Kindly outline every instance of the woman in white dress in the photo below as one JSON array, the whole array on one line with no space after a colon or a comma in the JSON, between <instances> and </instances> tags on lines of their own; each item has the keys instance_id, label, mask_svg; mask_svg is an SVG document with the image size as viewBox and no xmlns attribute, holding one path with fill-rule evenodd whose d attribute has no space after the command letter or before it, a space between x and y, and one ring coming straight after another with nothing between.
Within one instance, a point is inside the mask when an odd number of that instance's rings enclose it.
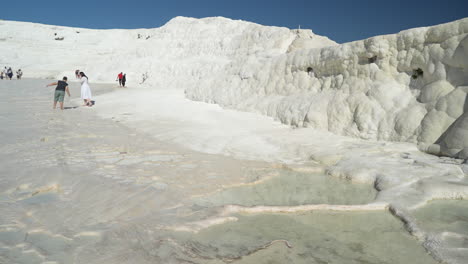
<instances>
[{"instance_id":1,"label":"woman in white dress","mask_svg":"<svg viewBox=\"0 0 468 264\"><path fill-rule=\"evenodd\" d=\"M84 101L84 105L82 106L92 106L91 98L92 96L90 87L88 83L88 77L83 73L85 72L80 72L79 75L80 75L81 83L81 97Z\"/></svg>"}]
</instances>

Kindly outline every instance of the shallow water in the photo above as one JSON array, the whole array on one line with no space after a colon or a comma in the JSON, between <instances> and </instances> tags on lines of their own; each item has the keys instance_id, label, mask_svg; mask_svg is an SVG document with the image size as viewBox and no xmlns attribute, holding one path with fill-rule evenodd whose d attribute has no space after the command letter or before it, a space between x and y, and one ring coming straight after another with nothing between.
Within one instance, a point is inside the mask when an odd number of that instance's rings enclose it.
<instances>
[{"instance_id":1,"label":"shallow water","mask_svg":"<svg viewBox=\"0 0 468 264\"><path fill-rule=\"evenodd\" d=\"M297 172L285 169L277 169L278 175L262 181L225 189L209 196L197 199L195 204L199 206L216 206L233 204L237 205L248 206L264 205L269 206L291 206L313 204L340 204L344 205L359 204L366 204L372 202L375 198L377 192L371 185L365 184L354 184L348 181L329 176L322 173L305 173Z\"/></svg>"},{"instance_id":2,"label":"shallow water","mask_svg":"<svg viewBox=\"0 0 468 264\"><path fill-rule=\"evenodd\" d=\"M186 237L180 234L176 239L185 249L195 253L198 257L222 259L227 260L239 260L246 263L270 263L261 254L262 250L278 251L283 254L275 254L281 259L276 259L274 263L435 263L427 253L420 247L415 239L406 233L402 224L387 212L309 212L297 214L286 215L270 214L237 216L240 220L222 225L210 228L192 236ZM272 242L278 244L276 250L269 249Z\"/></svg>"},{"instance_id":3,"label":"shallow water","mask_svg":"<svg viewBox=\"0 0 468 264\"><path fill-rule=\"evenodd\" d=\"M436 200L430 202L425 206L415 211L414 215L417 219L417 223L421 228L435 232L452 232L462 234L466 236L466 241L464 241L464 247L468 247L468 201L464 200Z\"/></svg>"},{"instance_id":4,"label":"shallow water","mask_svg":"<svg viewBox=\"0 0 468 264\"><path fill-rule=\"evenodd\" d=\"M124 228L110 231L104 240L96 245L93 249L87 248L88 254L79 257L80 262L100 263L91 257L101 251L112 253L106 260L112 262L122 262L123 256L116 254L126 249L125 257L147 263L314 263L417 263L426 264L438 263L431 258L414 238L406 232L402 223L386 212L308 212L293 214L274 214L234 215L238 220L205 229L197 233L168 231L163 229L155 229L148 224L132 223Z\"/></svg>"},{"instance_id":5,"label":"shallow water","mask_svg":"<svg viewBox=\"0 0 468 264\"><path fill-rule=\"evenodd\" d=\"M452 262L464 263L467 259L468 253L468 201L464 200L436 200L430 202L425 206L414 211L415 222L426 234L426 243L430 246L442 256L446 256L446 259ZM439 247L441 241L444 245L448 245L445 247Z\"/></svg>"}]
</instances>

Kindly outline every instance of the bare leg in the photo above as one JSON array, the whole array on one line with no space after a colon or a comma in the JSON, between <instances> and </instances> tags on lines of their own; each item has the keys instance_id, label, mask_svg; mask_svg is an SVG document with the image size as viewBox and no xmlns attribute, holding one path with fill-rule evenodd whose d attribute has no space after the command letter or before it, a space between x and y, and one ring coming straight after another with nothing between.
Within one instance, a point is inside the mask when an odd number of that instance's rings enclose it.
<instances>
[{"instance_id":1,"label":"bare leg","mask_svg":"<svg viewBox=\"0 0 468 264\"><path fill-rule=\"evenodd\" d=\"M60 109L63 110L64 110L64 105L63 107L64 103L63 102L59 102L60 106Z\"/></svg>"},{"instance_id":2,"label":"bare leg","mask_svg":"<svg viewBox=\"0 0 468 264\"><path fill-rule=\"evenodd\" d=\"M57 101L54 101L53 108L53 109L57 109L56 108Z\"/></svg>"}]
</instances>

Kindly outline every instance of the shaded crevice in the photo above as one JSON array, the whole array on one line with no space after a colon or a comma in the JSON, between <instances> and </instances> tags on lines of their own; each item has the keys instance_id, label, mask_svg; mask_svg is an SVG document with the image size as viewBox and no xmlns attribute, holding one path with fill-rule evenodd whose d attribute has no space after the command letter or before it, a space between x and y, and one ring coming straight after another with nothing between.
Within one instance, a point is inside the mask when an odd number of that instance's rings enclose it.
<instances>
[{"instance_id":1,"label":"shaded crevice","mask_svg":"<svg viewBox=\"0 0 468 264\"><path fill-rule=\"evenodd\" d=\"M423 77L424 73L422 69L420 68L416 68L418 69L414 69L411 76L413 79L417 79L421 77Z\"/></svg>"}]
</instances>

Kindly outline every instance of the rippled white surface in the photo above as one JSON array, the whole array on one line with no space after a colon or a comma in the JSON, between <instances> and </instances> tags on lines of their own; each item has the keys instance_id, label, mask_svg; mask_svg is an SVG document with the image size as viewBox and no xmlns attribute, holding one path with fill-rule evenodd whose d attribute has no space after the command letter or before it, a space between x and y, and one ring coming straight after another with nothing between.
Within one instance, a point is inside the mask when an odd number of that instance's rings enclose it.
<instances>
[{"instance_id":1,"label":"rippled white surface","mask_svg":"<svg viewBox=\"0 0 468 264\"><path fill-rule=\"evenodd\" d=\"M163 142L153 135L144 134L147 130L129 126L125 119L103 119L95 115L106 96L98 97L96 108L75 108L77 101L66 101L67 111L51 110L53 89L44 87L48 80L25 80L18 82L0 82L0 135L2 139L0 151L0 262L13 263L222 263L227 260L242 263L321 263L325 262L342 263L435 263L426 252L420 237L411 235L401 221L386 209L385 203L393 201L374 188L374 184L338 174L326 162L334 159L319 150L314 155L320 163L310 161L292 164L278 163L280 159L263 161L236 159L227 155L209 154L193 151L170 140ZM295 210L296 206L313 204L345 205L349 207L320 207L288 213L279 211L266 213L271 207L253 212L228 211L230 205L248 206L281 206ZM113 87L94 87L97 94ZM78 87L72 85L72 95L78 94ZM342 150L338 149L336 155L343 156ZM213 140L225 141L221 136ZM382 207L369 207L373 203ZM426 215L415 219L427 219Z\"/></svg>"}]
</instances>

